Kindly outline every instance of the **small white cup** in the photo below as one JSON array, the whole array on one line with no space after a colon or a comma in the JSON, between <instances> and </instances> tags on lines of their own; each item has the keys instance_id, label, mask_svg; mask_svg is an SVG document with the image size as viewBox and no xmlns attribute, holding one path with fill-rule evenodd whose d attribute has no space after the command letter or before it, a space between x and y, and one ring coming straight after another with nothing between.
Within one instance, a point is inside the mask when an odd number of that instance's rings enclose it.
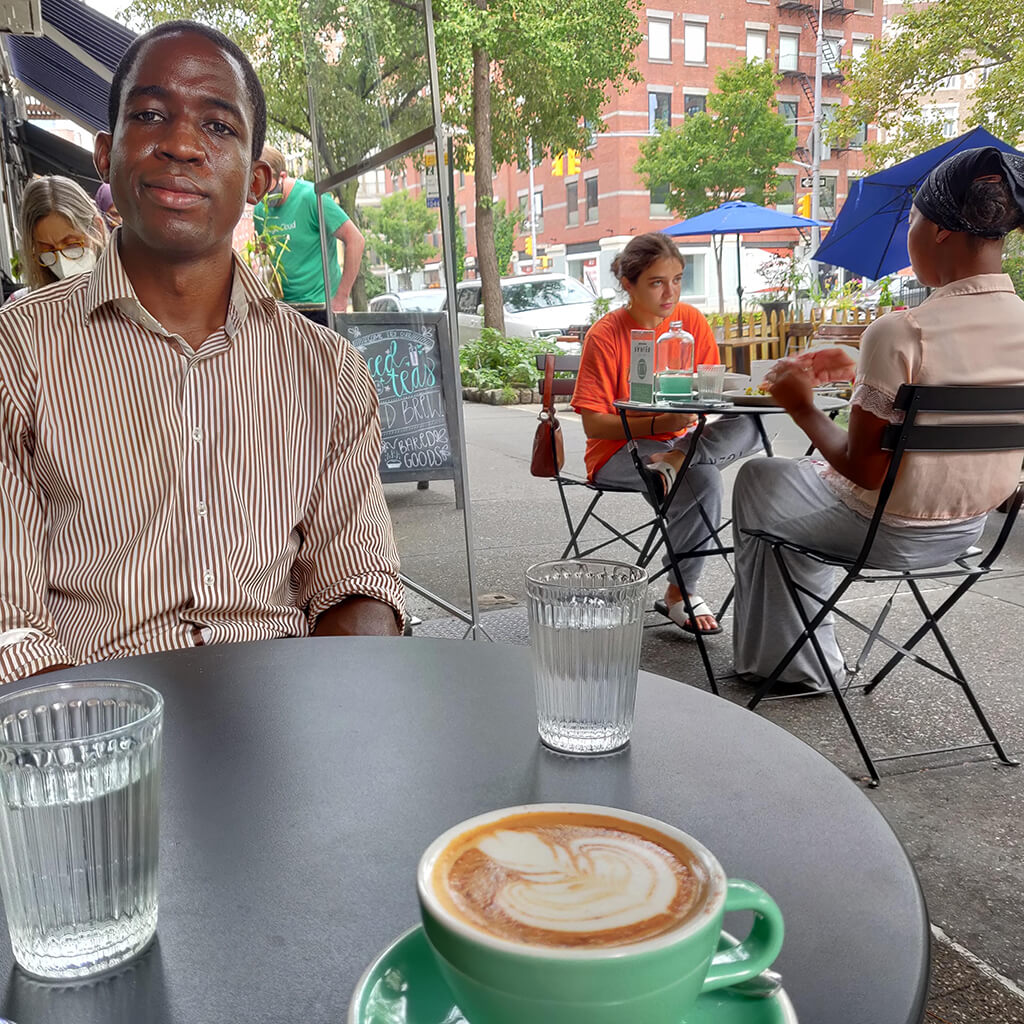
<instances>
[{"instance_id":1,"label":"small white cup","mask_svg":"<svg viewBox=\"0 0 1024 1024\"><path fill-rule=\"evenodd\" d=\"M750 382L751 386L756 388L763 382L765 377L771 368L775 366L777 360L771 359L769 360L751 360L750 369Z\"/></svg>"}]
</instances>

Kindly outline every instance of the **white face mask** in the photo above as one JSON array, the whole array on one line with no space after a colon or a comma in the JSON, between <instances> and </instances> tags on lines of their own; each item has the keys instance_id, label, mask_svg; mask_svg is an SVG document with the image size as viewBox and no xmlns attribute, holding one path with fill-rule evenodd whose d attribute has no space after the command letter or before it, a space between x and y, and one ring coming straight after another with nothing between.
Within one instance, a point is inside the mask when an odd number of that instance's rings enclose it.
<instances>
[{"instance_id":1,"label":"white face mask","mask_svg":"<svg viewBox=\"0 0 1024 1024\"><path fill-rule=\"evenodd\" d=\"M77 259L69 259L61 253L56 253L57 261L49 270L59 279L65 279L89 272L94 269L97 259L94 250L89 250Z\"/></svg>"}]
</instances>

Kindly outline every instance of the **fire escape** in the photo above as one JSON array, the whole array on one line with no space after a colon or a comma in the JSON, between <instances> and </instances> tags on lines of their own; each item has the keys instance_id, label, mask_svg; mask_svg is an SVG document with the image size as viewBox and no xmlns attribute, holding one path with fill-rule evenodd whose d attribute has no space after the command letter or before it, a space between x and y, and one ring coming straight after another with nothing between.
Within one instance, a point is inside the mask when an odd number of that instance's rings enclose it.
<instances>
[{"instance_id":1,"label":"fire escape","mask_svg":"<svg viewBox=\"0 0 1024 1024\"><path fill-rule=\"evenodd\" d=\"M844 78L838 69L841 55L827 35L822 34L822 80L839 84ZM804 0L778 0L778 9L802 14L810 28L816 44L819 24L818 15L818 5ZM814 110L814 78L799 68L799 52L796 66L792 68L780 68L781 74L799 83L812 114ZM822 11L825 18L834 17L842 21L855 12L851 0L823 0ZM805 156L808 151L806 146L798 145L798 151ZM832 151L837 152L840 148L832 146Z\"/></svg>"}]
</instances>

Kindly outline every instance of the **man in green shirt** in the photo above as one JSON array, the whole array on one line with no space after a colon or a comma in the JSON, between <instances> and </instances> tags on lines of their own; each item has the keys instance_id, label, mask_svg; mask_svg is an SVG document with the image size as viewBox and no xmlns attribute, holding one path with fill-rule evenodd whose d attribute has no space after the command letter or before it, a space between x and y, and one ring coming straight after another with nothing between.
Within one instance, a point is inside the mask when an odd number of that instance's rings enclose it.
<instances>
[{"instance_id":1,"label":"man in green shirt","mask_svg":"<svg viewBox=\"0 0 1024 1024\"><path fill-rule=\"evenodd\" d=\"M288 244L279 264L284 302L298 306L307 317L329 327L326 309L316 194L311 182L291 177L287 172L283 155L273 147L265 146L261 157L272 169L274 180L266 199L256 205L253 215L255 230L259 233L268 230ZM345 312L348 307L351 288L358 273L365 242L360 231L330 195L324 194L322 204L329 235L341 240L344 246L344 268L339 267L336 244L328 243L327 253L331 292L330 309L335 312ZM301 308L309 304L321 304L319 309Z\"/></svg>"}]
</instances>

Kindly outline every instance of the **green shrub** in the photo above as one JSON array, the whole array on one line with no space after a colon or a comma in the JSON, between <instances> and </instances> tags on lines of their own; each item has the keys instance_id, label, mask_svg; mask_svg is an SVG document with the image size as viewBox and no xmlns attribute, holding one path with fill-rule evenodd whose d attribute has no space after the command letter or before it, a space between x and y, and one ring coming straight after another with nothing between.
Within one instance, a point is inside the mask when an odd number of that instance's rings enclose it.
<instances>
[{"instance_id":1,"label":"green shrub","mask_svg":"<svg viewBox=\"0 0 1024 1024\"><path fill-rule=\"evenodd\" d=\"M540 375L536 366L536 355L559 351L555 346L545 340L506 337L494 328L484 328L479 339L462 346L459 355L462 382L463 386L487 389L511 389L517 387L534 387Z\"/></svg>"}]
</instances>

